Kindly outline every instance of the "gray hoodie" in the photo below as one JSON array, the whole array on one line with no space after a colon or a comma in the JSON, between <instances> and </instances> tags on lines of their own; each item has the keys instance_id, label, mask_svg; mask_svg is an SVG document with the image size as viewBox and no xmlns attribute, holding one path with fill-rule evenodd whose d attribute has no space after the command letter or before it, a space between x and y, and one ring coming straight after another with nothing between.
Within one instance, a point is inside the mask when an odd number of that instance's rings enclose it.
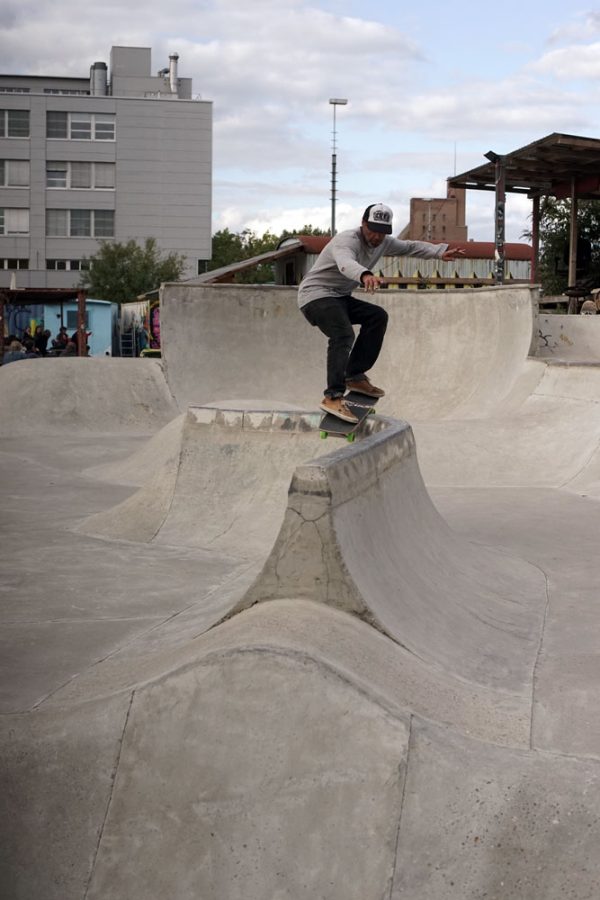
<instances>
[{"instance_id":1,"label":"gray hoodie","mask_svg":"<svg viewBox=\"0 0 600 900\"><path fill-rule=\"evenodd\" d=\"M428 242L399 240L390 235L386 237L378 247L371 247L366 243L360 227L341 232L334 237L321 252L314 265L301 282L298 293L298 304L301 308L313 300L326 297L347 296L361 283L361 276L366 272L372 272L375 265L382 256L408 256L420 258L440 258L447 249L449 244L433 244Z\"/></svg>"}]
</instances>

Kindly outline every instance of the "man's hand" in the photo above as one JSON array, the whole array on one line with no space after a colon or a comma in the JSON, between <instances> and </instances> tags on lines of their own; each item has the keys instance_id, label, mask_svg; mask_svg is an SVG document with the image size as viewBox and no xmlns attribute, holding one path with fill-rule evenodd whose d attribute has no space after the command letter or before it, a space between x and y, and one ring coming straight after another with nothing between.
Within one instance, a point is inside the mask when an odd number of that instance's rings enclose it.
<instances>
[{"instance_id":1,"label":"man's hand","mask_svg":"<svg viewBox=\"0 0 600 900\"><path fill-rule=\"evenodd\" d=\"M380 279L376 276L370 273L367 273L362 276L362 285L366 292L371 294L375 292L379 287L380 283Z\"/></svg>"},{"instance_id":2,"label":"man's hand","mask_svg":"<svg viewBox=\"0 0 600 900\"><path fill-rule=\"evenodd\" d=\"M450 261L459 258L465 258L465 251L462 249L449 247L440 258L445 261Z\"/></svg>"}]
</instances>

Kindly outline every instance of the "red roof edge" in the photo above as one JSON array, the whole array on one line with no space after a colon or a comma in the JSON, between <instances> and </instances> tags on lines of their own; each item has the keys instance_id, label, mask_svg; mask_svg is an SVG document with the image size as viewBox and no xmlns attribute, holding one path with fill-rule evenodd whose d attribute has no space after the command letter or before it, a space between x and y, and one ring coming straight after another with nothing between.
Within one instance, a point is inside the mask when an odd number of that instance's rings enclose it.
<instances>
[{"instance_id":1,"label":"red roof edge","mask_svg":"<svg viewBox=\"0 0 600 900\"><path fill-rule=\"evenodd\" d=\"M465 251L466 258L473 259L488 259L493 260L495 256L495 242L473 241L450 241L451 246ZM505 259L532 261L532 248L529 244L509 242L504 245ZM301 242L306 253L319 254L331 239L329 236L303 235L299 234L294 237ZM446 243L438 241L434 243Z\"/></svg>"}]
</instances>

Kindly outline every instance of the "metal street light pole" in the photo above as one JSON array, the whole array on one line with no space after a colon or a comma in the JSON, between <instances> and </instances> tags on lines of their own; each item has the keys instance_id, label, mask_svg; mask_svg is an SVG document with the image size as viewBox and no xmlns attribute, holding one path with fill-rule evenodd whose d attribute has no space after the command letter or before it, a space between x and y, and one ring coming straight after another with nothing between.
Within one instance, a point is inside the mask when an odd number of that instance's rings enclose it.
<instances>
[{"instance_id":1,"label":"metal street light pole","mask_svg":"<svg viewBox=\"0 0 600 900\"><path fill-rule=\"evenodd\" d=\"M348 100L344 98L330 98L329 102L333 107L333 129L331 171L331 236L333 237L336 232L336 220L335 216L336 198L336 176L337 164L336 141L336 106L341 105L347 105Z\"/></svg>"}]
</instances>

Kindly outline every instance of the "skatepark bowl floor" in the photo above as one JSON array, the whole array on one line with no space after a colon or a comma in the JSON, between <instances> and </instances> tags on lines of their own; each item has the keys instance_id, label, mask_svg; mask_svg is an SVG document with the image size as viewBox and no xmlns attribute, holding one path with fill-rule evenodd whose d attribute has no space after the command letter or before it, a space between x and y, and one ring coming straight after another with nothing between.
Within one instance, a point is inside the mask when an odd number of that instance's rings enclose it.
<instances>
[{"instance_id":1,"label":"skatepark bowl floor","mask_svg":"<svg viewBox=\"0 0 600 900\"><path fill-rule=\"evenodd\" d=\"M226 288L217 293L172 284L161 293L162 360L84 359L28 360L0 368L0 467L2 483L2 677L0 694L2 754L0 897L16 900L457 900L600 900L600 367L588 332L583 359L537 357L535 291L521 287L377 297L391 316L377 378L388 391L354 443L319 436L318 402L325 347L316 331L299 322L293 290ZM305 370L310 384L303 400L289 373ZM259 393L245 398L245 385L258 382Z\"/></svg>"}]
</instances>

